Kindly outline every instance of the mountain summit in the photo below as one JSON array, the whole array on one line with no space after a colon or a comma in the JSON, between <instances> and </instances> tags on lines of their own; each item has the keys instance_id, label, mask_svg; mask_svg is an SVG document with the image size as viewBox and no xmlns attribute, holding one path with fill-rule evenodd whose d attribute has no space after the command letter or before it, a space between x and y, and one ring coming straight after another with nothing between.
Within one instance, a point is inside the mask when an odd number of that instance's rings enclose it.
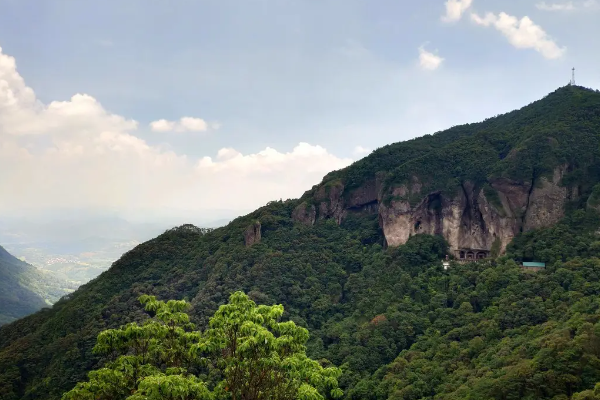
<instances>
[{"instance_id":1,"label":"mountain summit","mask_svg":"<svg viewBox=\"0 0 600 400\"><path fill-rule=\"evenodd\" d=\"M321 183L303 195L302 202L294 212L294 220L310 225L321 219L331 218L341 223L347 215L354 213L376 213L387 244L397 246L406 242L410 236L421 233L443 235L457 258L482 258L504 251L507 245L518 233L552 225L564 217L564 207L567 202L587 200L595 183L599 181L600 133L600 92L577 86L566 86L521 109L477 123L454 127L446 131L383 147L345 169L328 174Z\"/></svg>"},{"instance_id":2,"label":"mountain summit","mask_svg":"<svg viewBox=\"0 0 600 400\"><path fill-rule=\"evenodd\" d=\"M598 349L600 326L600 261L600 245L596 232L600 225L600 119L600 92L569 85L519 110L485 120L384 147L344 169L332 172L299 199L273 202L218 229L208 230L186 225L172 229L124 254L112 267L51 307L0 328L0 399L56 399L106 362L91 351L98 332L146 318L139 310L137 298L143 293L162 299L185 299L191 303L190 317L200 328L233 291L241 290L259 304L283 304L286 318L311 331L307 352L312 358L329 360L345 371L340 381L348 399L425 398L570 398L575 391L591 390L600 379ZM506 249L507 256L480 263L458 263L445 272L440 261L450 250L458 259L494 256ZM533 258L548 263L545 271L534 274L523 272L512 259Z\"/></svg>"}]
</instances>

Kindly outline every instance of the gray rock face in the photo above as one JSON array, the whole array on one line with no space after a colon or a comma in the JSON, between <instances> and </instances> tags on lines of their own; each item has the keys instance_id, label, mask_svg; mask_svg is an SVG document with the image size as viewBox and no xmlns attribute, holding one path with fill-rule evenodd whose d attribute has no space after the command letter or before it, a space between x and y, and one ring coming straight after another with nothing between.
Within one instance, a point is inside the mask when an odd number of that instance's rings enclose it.
<instances>
[{"instance_id":1,"label":"gray rock face","mask_svg":"<svg viewBox=\"0 0 600 400\"><path fill-rule=\"evenodd\" d=\"M320 187L315 196L316 200L319 202L318 213L318 219L334 218L339 225L343 218L345 209L343 196L344 186L340 181L333 184Z\"/></svg>"},{"instance_id":2,"label":"gray rock face","mask_svg":"<svg viewBox=\"0 0 600 400\"><path fill-rule=\"evenodd\" d=\"M256 221L255 223L247 227L245 231L244 230L244 235L245 245L247 246L251 246L256 243L259 243L261 239L261 225L259 221Z\"/></svg>"},{"instance_id":3,"label":"gray rock face","mask_svg":"<svg viewBox=\"0 0 600 400\"><path fill-rule=\"evenodd\" d=\"M349 212L377 213L388 246L397 246L403 244L413 235L421 233L444 235L453 251L460 249L475 249L491 251L493 247L502 252L514 236L520 232L551 225L559 221L564 215L563 207L567 198L573 194L566 187L560 186L560 182L567 169L565 165L556 168L551 178L543 178L534 185L502 178L492 180L485 190L466 181L454 195L449 196L440 192L422 193L422 185L416 177L410 184L393 188L390 194L383 194L380 176L346 193L343 183L339 182L318 188L315 197L319 208L302 203L294 210L293 217L295 221L312 226L317 219L334 218L339 224ZM414 206L408 201L409 197L422 199ZM392 200L384 203L382 199L390 196Z\"/></svg>"},{"instance_id":4,"label":"gray rock face","mask_svg":"<svg viewBox=\"0 0 600 400\"><path fill-rule=\"evenodd\" d=\"M564 216L563 206L567 197L567 188L558 185L567 169L563 167L555 169L551 180L544 178L541 180L540 184L533 188L529 201L525 219L524 228L525 231L551 225L557 222Z\"/></svg>"},{"instance_id":5,"label":"gray rock face","mask_svg":"<svg viewBox=\"0 0 600 400\"><path fill-rule=\"evenodd\" d=\"M563 206L568 197L574 194L559 183L567 170L566 165L555 168L552 178L543 178L533 186L530 182L518 182L504 178L493 179L485 190L466 181L452 197L440 192L422 193L422 185L415 176L410 184L393 188L391 193L383 194L380 176L345 194L343 183L339 182L320 187L314 196L319 208L302 203L294 210L293 217L295 221L312 226L317 219L334 218L339 225L349 212L377 213L388 246L398 246L405 243L413 235L421 233L445 236L452 250L465 249L476 249L490 251L494 247L503 252L509 242L520 232L555 224L564 216ZM421 200L413 207L408 198ZM382 199L390 196L392 200L384 203Z\"/></svg>"},{"instance_id":6,"label":"gray rock face","mask_svg":"<svg viewBox=\"0 0 600 400\"><path fill-rule=\"evenodd\" d=\"M421 233L444 235L452 250L464 248L486 250L490 251L495 242L500 245L500 252L504 250L513 237L520 232L551 225L559 221L564 215L563 207L567 197L567 188L561 187L559 183L566 169L561 166L555 170L552 179L542 178L537 185L524 184L501 178L491 183L492 197L488 198L484 191L468 183L464 183L461 190L451 199L437 192L426 194L416 207L411 207L407 200L393 201L388 205L379 204L380 221L388 246L396 246L405 243L410 236ZM393 196L404 198L408 193L415 194L414 189L403 186L394 189Z\"/></svg>"},{"instance_id":7,"label":"gray rock face","mask_svg":"<svg viewBox=\"0 0 600 400\"><path fill-rule=\"evenodd\" d=\"M292 213L292 219L295 221L305 225L310 226L314 225L316 218L316 207L313 205L309 205L304 202L297 206Z\"/></svg>"}]
</instances>

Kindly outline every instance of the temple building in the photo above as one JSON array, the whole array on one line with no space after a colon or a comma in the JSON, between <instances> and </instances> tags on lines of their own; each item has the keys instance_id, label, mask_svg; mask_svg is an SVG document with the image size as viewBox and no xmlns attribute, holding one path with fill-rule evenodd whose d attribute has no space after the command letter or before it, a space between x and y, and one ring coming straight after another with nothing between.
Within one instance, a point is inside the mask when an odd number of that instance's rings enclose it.
<instances>
[{"instance_id":1,"label":"temple building","mask_svg":"<svg viewBox=\"0 0 600 400\"><path fill-rule=\"evenodd\" d=\"M481 249L460 248L455 251L455 258L460 261L473 261L482 260L490 257L491 253L489 250Z\"/></svg>"}]
</instances>

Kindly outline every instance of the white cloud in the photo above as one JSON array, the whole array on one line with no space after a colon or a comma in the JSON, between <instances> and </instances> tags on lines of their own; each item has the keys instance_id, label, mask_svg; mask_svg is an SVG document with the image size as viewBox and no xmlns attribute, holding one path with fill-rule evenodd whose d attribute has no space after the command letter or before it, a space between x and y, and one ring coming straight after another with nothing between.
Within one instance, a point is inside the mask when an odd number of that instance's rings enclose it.
<instances>
[{"instance_id":1,"label":"white cloud","mask_svg":"<svg viewBox=\"0 0 600 400\"><path fill-rule=\"evenodd\" d=\"M159 119L161 120L154 121L150 123L150 126L153 131L158 132L166 132L173 131L175 128L176 122L168 121L164 119Z\"/></svg>"},{"instance_id":2,"label":"white cloud","mask_svg":"<svg viewBox=\"0 0 600 400\"><path fill-rule=\"evenodd\" d=\"M541 2L536 4L536 8L546 11L570 11L575 9L575 7L572 1L571 1L564 3L555 3L549 4L543 1Z\"/></svg>"},{"instance_id":3,"label":"white cloud","mask_svg":"<svg viewBox=\"0 0 600 400\"><path fill-rule=\"evenodd\" d=\"M210 175L219 172L226 171L237 174L248 175L259 173L264 174L262 178L269 177L273 174L278 175L282 173L295 173L285 169L294 167L301 169L294 172L300 174L318 172L322 167L318 165L324 160L332 164L344 165L336 157L328 153L326 149L318 145L314 146L301 141L291 152L283 153L269 147L255 154L244 155L233 148L224 148L218 151L215 161L210 157L204 157L197 162L196 169L201 173Z\"/></svg>"},{"instance_id":4,"label":"white cloud","mask_svg":"<svg viewBox=\"0 0 600 400\"><path fill-rule=\"evenodd\" d=\"M600 3L596 0L587 0L575 3L571 1L559 3L547 3L543 1L536 4L537 8L544 11L572 11L583 10L600 9Z\"/></svg>"},{"instance_id":5,"label":"white cloud","mask_svg":"<svg viewBox=\"0 0 600 400\"><path fill-rule=\"evenodd\" d=\"M354 152L353 153L360 156L363 155L368 154L372 151L359 145L354 148Z\"/></svg>"},{"instance_id":6,"label":"white cloud","mask_svg":"<svg viewBox=\"0 0 600 400\"><path fill-rule=\"evenodd\" d=\"M183 117L178 121L170 121L163 119L151 122L149 127L156 132L168 132L172 131L177 132L187 132L191 131L196 132L200 132L207 131L209 127L208 123L202 119L191 117ZM209 126L213 129L218 129L221 125L217 123L214 123Z\"/></svg>"},{"instance_id":7,"label":"white cloud","mask_svg":"<svg viewBox=\"0 0 600 400\"><path fill-rule=\"evenodd\" d=\"M28 208L81 207L160 210L165 209L196 210L223 209L252 209L274 199L297 197L332 170L349 165L353 160L338 158L319 146L301 143L287 153L268 148L253 154L243 154L231 148L221 149L214 159L205 157L198 160L170 151L167 146L158 147L150 145L135 135L138 126L137 122L109 112L91 96L83 94L74 95L70 100L42 104L17 71L14 58L5 55L0 48L0 187L4 188L0 197L0 212ZM186 116L171 126L169 121L155 121L159 129L168 127L192 130L205 129L206 122Z\"/></svg>"},{"instance_id":8,"label":"white cloud","mask_svg":"<svg viewBox=\"0 0 600 400\"><path fill-rule=\"evenodd\" d=\"M421 68L432 71L440 67L444 60L445 59L433 53L426 51L422 45L419 49L419 63Z\"/></svg>"},{"instance_id":9,"label":"white cloud","mask_svg":"<svg viewBox=\"0 0 600 400\"><path fill-rule=\"evenodd\" d=\"M461 19L462 15L466 11L470 8L472 4L472 0L447 0L445 4L446 10L446 14L441 17L442 20L446 22L455 22Z\"/></svg>"},{"instance_id":10,"label":"white cloud","mask_svg":"<svg viewBox=\"0 0 600 400\"><path fill-rule=\"evenodd\" d=\"M567 49L558 46L539 25L537 25L527 16L520 19L502 12L498 15L487 13L483 18L472 12L471 17L472 21L481 26L492 26L502 33L514 47L521 49L534 49L548 59L555 59L561 57Z\"/></svg>"},{"instance_id":11,"label":"white cloud","mask_svg":"<svg viewBox=\"0 0 600 400\"><path fill-rule=\"evenodd\" d=\"M188 131L206 131L208 128L208 124L203 120L199 118L187 117L183 117L180 121L180 125L181 129Z\"/></svg>"}]
</instances>

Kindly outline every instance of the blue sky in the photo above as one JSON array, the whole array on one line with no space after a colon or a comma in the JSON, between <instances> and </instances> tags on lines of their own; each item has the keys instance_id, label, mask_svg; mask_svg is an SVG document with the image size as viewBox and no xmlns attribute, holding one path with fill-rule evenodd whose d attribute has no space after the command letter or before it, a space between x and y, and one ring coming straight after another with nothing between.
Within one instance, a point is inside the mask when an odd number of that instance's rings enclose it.
<instances>
[{"instance_id":1,"label":"blue sky","mask_svg":"<svg viewBox=\"0 0 600 400\"><path fill-rule=\"evenodd\" d=\"M590 1L425 0L418 2L402 0L130 0L93 2L58 0L0 0L0 45L3 55L17 62L3 90L18 93L29 87L35 94L37 106L23 98L18 108L0 107L0 144L12 152L10 168L29 184L19 186L12 199L0 200L0 212L20 206L37 207L75 206L126 209L176 209L202 212L219 208L247 211L274 198L296 197L319 180L328 170L339 168L381 146L441 130L457 124L473 122L523 106L567 83L574 65L578 84L599 89L600 43L600 2ZM87 107L76 106L75 94L87 95ZM0 183L16 185L16 177L0 174ZM161 130L153 132L150 123L164 119ZM24 114L30 112L27 127L15 116ZM65 110L57 113L51 102L62 102ZM17 160L14 149L28 152ZM98 137L107 148L99 150Z\"/></svg>"}]
</instances>

